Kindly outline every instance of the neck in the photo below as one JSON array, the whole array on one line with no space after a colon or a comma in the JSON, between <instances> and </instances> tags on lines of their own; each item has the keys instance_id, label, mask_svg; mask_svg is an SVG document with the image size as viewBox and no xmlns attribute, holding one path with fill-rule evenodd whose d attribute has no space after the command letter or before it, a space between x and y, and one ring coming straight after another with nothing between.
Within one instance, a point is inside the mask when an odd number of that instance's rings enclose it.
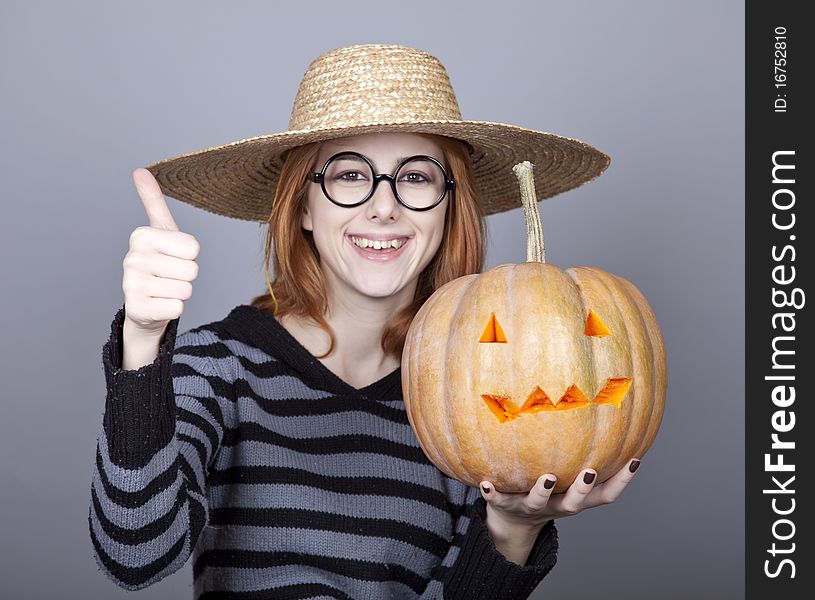
<instances>
[{"instance_id":1,"label":"neck","mask_svg":"<svg viewBox=\"0 0 815 600\"><path fill-rule=\"evenodd\" d=\"M335 333L335 344L331 355L319 359L328 367L346 381L359 386L378 379L399 366L399 359L394 355L386 355L381 346L381 339L386 324L412 301L417 282L413 281L398 292L390 296L377 298L350 292L345 287L329 286L328 302L329 308L325 318ZM286 316L279 320L313 355L321 357L328 349L330 341L328 334L320 327L292 316Z\"/></svg>"},{"instance_id":2,"label":"neck","mask_svg":"<svg viewBox=\"0 0 815 600\"><path fill-rule=\"evenodd\" d=\"M355 293L344 288L333 287L328 299L329 309L326 319L335 331L335 350L341 362L351 364L363 357L363 361L370 365L392 362L393 358L385 355L380 343L386 324L412 301L416 286L415 280L398 292L390 296L376 298Z\"/></svg>"}]
</instances>

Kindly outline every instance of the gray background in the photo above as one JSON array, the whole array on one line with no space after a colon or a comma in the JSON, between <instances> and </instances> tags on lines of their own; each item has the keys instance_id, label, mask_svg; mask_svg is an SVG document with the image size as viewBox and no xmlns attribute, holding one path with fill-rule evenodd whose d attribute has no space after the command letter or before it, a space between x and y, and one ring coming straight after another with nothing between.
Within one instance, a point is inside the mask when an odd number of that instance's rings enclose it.
<instances>
[{"instance_id":1,"label":"gray background","mask_svg":"<svg viewBox=\"0 0 815 600\"><path fill-rule=\"evenodd\" d=\"M632 280L649 299L661 323L666 342L670 379L663 427L632 485L616 503L560 521L560 562L536 591L534 598L738 598L743 596L743 243L743 44L744 12L740 1L517 2L291 3L233 2L44 3L4 1L0 6L0 184L2 191L0 358L3 415L0 436L2 548L0 595L9 598L120 598L126 595L96 569L87 528L90 482L105 393L100 354L115 310L122 304L121 269L131 230L147 221L129 174L133 168L181 153L286 128L296 87L308 63L322 52L351 43L401 43L429 51L441 59L450 74L465 118L500 121L583 139L610 154L613 164L599 180L541 204L548 261L560 266L595 265ZM201 241L200 274L181 321L182 330L223 317L234 306L263 291L261 231L258 225L219 217L169 199L178 226ZM491 239L487 266L525 260L521 209L488 218ZM190 562L179 572L140 593L139 598L191 598Z\"/></svg>"}]
</instances>

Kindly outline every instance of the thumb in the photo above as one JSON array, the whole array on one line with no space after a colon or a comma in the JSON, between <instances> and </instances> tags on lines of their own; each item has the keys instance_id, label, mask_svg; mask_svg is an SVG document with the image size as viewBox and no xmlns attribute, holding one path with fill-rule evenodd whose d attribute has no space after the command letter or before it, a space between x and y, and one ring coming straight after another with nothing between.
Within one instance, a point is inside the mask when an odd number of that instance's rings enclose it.
<instances>
[{"instance_id":1,"label":"thumb","mask_svg":"<svg viewBox=\"0 0 815 600\"><path fill-rule=\"evenodd\" d=\"M148 170L144 168L137 168L132 172L133 179L139 196L141 200L148 218L149 226L171 231L180 231L174 220L167 205L166 201L159 185L152 173Z\"/></svg>"}]
</instances>

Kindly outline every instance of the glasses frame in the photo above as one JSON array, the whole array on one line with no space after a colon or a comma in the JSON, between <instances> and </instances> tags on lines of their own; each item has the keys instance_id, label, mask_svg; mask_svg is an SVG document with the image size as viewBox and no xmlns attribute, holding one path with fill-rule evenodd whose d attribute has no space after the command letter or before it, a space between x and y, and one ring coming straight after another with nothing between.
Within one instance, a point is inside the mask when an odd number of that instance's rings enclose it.
<instances>
[{"instance_id":1,"label":"glasses frame","mask_svg":"<svg viewBox=\"0 0 815 600\"><path fill-rule=\"evenodd\" d=\"M342 151L331 156L325 163L320 172L313 172L309 174L309 181L320 184L325 197L335 205L347 208L353 208L361 205L368 201L374 194L380 182L386 179L390 184L393 195L400 204L408 209L421 212L433 209L441 203L449 191L453 191L455 187L455 180L449 177L447 171L439 160L431 156L425 155L413 155L402 160L397 166L393 175L382 173L377 174L371 161L365 156L355 151ZM373 176L373 182L369 193L360 201L354 204L343 204L336 201L330 196L326 188L324 176L330 163L338 156L353 155L359 157L368 165ZM436 164L441 170L445 181L445 185L439 197L432 205L422 208L414 207L408 204L399 196L396 186L397 177L402 167L407 163L416 159L426 159Z\"/></svg>"}]
</instances>

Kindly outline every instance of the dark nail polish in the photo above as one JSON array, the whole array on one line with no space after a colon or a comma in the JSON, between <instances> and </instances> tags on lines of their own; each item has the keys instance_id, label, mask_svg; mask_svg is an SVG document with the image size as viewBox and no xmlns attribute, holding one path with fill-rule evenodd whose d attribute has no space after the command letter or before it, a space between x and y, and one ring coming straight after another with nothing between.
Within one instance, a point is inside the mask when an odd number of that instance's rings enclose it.
<instances>
[{"instance_id":1,"label":"dark nail polish","mask_svg":"<svg viewBox=\"0 0 815 600\"><path fill-rule=\"evenodd\" d=\"M632 460L629 466L629 471L632 473L636 472L640 464L640 461L635 459L636 460Z\"/></svg>"},{"instance_id":2,"label":"dark nail polish","mask_svg":"<svg viewBox=\"0 0 815 600\"><path fill-rule=\"evenodd\" d=\"M481 488L485 494L489 494L491 489L486 486L482 485Z\"/></svg>"},{"instance_id":3,"label":"dark nail polish","mask_svg":"<svg viewBox=\"0 0 815 600\"><path fill-rule=\"evenodd\" d=\"M555 480L550 478L546 478L544 482L544 488L548 490L553 488L555 484Z\"/></svg>"},{"instance_id":4,"label":"dark nail polish","mask_svg":"<svg viewBox=\"0 0 815 600\"><path fill-rule=\"evenodd\" d=\"M588 472L584 474L584 476L583 480L586 485L590 484L594 481L596 473Z\"/></svg>"}]
</instances>

